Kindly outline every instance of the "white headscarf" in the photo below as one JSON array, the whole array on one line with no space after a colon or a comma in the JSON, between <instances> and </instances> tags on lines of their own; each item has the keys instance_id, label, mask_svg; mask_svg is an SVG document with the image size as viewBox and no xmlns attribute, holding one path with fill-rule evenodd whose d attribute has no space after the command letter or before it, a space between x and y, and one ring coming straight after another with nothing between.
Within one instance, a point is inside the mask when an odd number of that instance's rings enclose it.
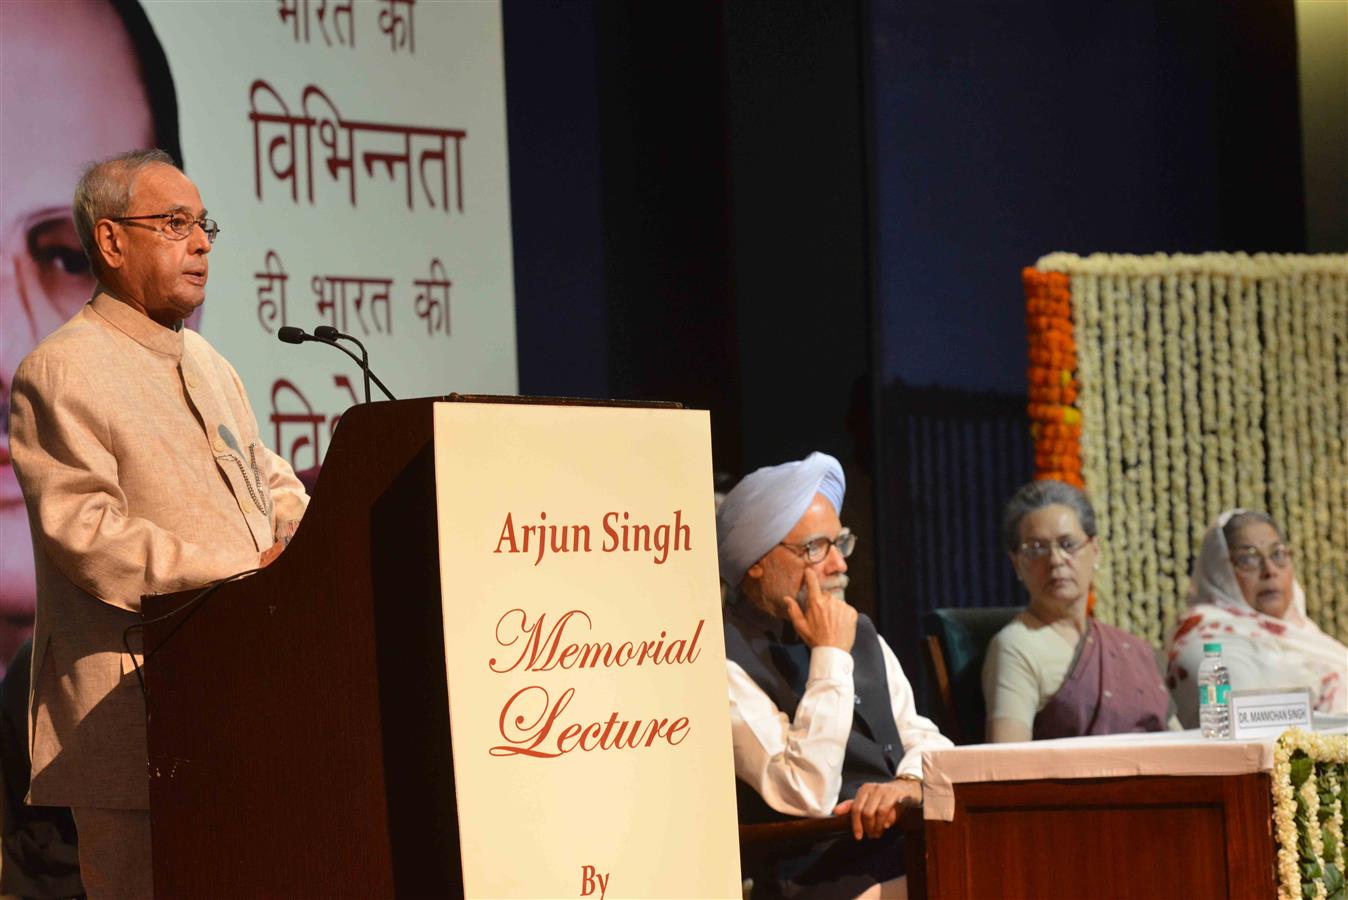
<instances>
[{"instance_id":1,"label":"white headscarf","mask_svg":"<svg viewBox=\"0 0 1348 900\"><path fill-rule=\"evenodd\" d=\"M759 469L742 479L727 495L717 512L718 555L721 579L733 588L739 585L748 569L786 536L806 512L816 494L822 494L832 503L835 513L841 514L845 489L845 478L840 464L833 456L815 451L803 460Z\"/></svg>"},{"instance_id":2,"label":"white headscarf","mask_svg":"<svg viewBox=\"0 0 1348 900\"><path fill-rule=\"evenodd\" d=\"M1236 508L1220 514L1206 532L1187 592L1188 611L1168 638L1168 683L1183 714L1188 699L1195 695L1196 660L1201 660L1203 642L1245 642L1251 653L1261 657L1274 680L1279 658L1290 658L1311 677L1313 698L1321 711L1342 712L1348 699L1345 695L1345 679L1348 675L1348 647L1326 634L1306 616L1305 593L1294 577L1292 602L1281 619L1259 612L1247 603L1236 578L1223 528L1232 518L1248 511ZM1272 683L1257 686L1274 688L1296 686L1290 684Z\"/></svg>"}]
</instances>

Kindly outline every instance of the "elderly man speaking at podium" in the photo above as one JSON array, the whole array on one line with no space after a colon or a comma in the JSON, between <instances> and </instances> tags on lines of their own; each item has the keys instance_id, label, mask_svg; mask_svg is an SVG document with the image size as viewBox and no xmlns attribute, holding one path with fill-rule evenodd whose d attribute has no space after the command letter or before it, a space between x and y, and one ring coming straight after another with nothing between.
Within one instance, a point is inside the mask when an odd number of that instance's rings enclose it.
<instances>
[{"instance_id":1,"label":"elderly man speaking at podium","mask_svg":"<svg viewBox=\"0 0 1348 900\"><path fill-rule=\"evenodd\" d=\"M141 596L187 590L275 560L308 502L288 463L262 447L255 418L235 370L203 339L181 325L205 300L208 254L218 231L195 187L163 151L138 151L92 166L75 189L75 226L98 283L92 300L33 350L19 366L13 382L10 423L13 463L27 504L35 558L37 593L30 718L31 804L73 807L84 883L90 897L151 897L152 889L145 713L131 658L122 646L125 629L140 622Z\"/></svg>"},{"instance_id":2,"label":"elderly man speaking at podium","mask_svg":"<svg viewBox=\"0 0 1348 900\"><path fill-rule=\"evenodd\" d=\"M734 755L742 821L770 821L784 817L850 813L853 835L818 845L778 865L768 886L756 872L756 887L792 896L886 896L904 870L897 822L902 806L922 803L921 751L952 746L932 722L916 713L912 690L895 656L868 618L845 603L847 563L856 539L840 522L846 482L839 462L828 454L814 453L804 460L758 470L743 479L726 497L717 514L720 574L733 591L724 613Z\"/></svg>"}]
</instances>

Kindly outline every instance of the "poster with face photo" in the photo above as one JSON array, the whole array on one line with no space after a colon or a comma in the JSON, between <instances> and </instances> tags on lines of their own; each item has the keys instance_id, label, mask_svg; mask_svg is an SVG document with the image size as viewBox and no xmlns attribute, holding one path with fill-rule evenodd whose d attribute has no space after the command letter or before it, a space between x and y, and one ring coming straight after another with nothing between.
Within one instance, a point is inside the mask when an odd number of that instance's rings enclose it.
<instances>
[{"instance_id":1,"label":"poster with face photo","mask_svg":"<svg viewBox=\"0 0 1348 900\"><path fill-rule=\"evenodd\" d=\"M89 300L94 284L69 215L73 186L87 163L131 149L158 145L180 160L221 232L210 253L206 303L190 322L235 365L249 394L264 440L301 472L320 465L342 412L365 397L360 369L342 353L318 344L290 345L276 339L282 326L331 327L364 343L378 377L400 398L460 392L513 393L517 390L501 18L497 2L417 3L410 0L257 0L253 2L78 0L6 0L0 9L0 327L0 402L7 412L12 375L25 354ZM0 432L0 671L31 628L35 589L27 515L10 462L7 428Z\"/></svg>"}]
</instances>

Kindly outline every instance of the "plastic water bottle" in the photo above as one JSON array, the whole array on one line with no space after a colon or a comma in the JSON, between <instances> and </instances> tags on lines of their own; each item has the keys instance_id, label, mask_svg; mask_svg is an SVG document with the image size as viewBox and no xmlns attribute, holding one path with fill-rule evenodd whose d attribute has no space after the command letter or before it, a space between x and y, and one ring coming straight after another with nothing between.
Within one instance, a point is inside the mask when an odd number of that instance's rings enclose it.
<instances>
[{"instance_id":1,"label":"plastic water bottle","mask_svg":"<svg viewBox=\"0 0 1348 900\"><path fill-rule=\"evenodd\" d=\"M1204 643L1204 659L1197 672L1201 731L1204 738L1231 738L1229 702L1230 682L1229 672L1221 659L1221 643Z\"/></svg>"}]
</instances>

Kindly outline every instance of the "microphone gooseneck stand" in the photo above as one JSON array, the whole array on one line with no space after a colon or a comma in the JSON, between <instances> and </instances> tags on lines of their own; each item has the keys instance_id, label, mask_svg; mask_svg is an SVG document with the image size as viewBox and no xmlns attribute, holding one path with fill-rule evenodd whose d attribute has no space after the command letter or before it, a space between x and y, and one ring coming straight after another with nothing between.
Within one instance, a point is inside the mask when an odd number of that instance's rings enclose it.
<instances>
[{"instance_id":1,"label":"microphone gooseneck stand","mask_svg":"<svg viewBox=\"0 0 1348 900\"><path fill-rule=\"evenodd\" d=\"M313 334L309 334L303 329L296 326L284 326L277 331L277 338L285 343L296 344L315 342L334 347L349 356L360 368L364 376L364 385L365 403L371 402L370 386L372 381L389 400L396 400L394 396L378 377L370 368L368 362L368 354L363 344L354 337L338 332L330 326L318 326ZM350 340L362 349L360 357L339 343L339 339Z\"/></svg>"}]
</instances>

